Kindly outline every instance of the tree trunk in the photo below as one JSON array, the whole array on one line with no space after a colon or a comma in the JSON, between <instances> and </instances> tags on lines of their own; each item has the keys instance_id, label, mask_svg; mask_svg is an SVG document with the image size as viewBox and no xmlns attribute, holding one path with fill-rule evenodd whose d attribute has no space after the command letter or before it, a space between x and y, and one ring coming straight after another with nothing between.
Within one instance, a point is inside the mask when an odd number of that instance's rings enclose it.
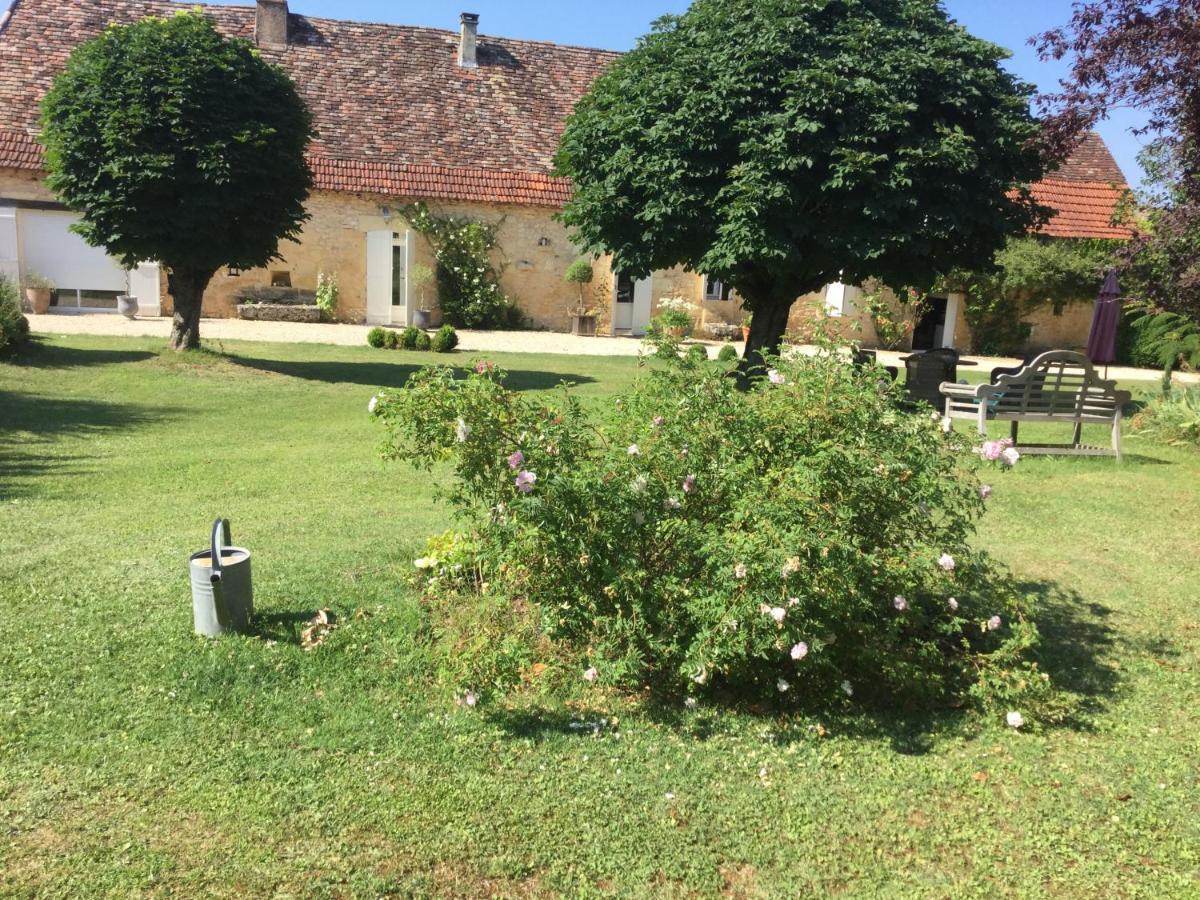
<instances>
[{"instance_id":1,"label":"tree trunk","mask_svg":"<svg viewBox=\"0 0 1200 900\"><path fill-rule=\"evenodd\" d=\"M778 355L786 329L789 315L794 299L761 301L754 304L749 338L746 344L745 353L740 368L744 374L752 376L764 374L766 357Z\"/></svg>"},{"instance_id":2,"label":"tree trunk","mask_svg":"<svg viewBox=\"0 0 1200 900\"><path fill-rule=\"evenodd\" d=\"M174 308L173 326L170 338L170 347L175 350L200 349L200 322L203 294L214 272L201 270L173 268L168 275L168 288L173 298Z\"/></svg>"}]
</instances>

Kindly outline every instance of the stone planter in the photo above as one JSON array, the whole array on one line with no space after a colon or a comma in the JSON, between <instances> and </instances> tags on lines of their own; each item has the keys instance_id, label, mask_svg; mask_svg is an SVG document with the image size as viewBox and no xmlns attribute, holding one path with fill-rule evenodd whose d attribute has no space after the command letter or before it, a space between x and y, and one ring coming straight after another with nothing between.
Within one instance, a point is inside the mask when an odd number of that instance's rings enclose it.
<instances>
[{"instance_id":1,"label":"stone planter","mask_svg":"<svg viewBox=\"0 0 1200 900\"><path fill-rule=\"evenodd\" d=\"M26 301L29 303L32 313L39 315L43 315L48 313L50 306L52 294L51 289L45 288L26 288L25 293Z\"/></svg>"},{"instance_id":2,"label":"stone planter","mask_svg":"<svg viewBox=\"0 0 1200 900\"><path fill-rule=\"evenodd\" d=\"M138 314L139 306L137 298L131 295L119 295L117 298L117 310L121 315L130 320L134 320Z\"/></svg>"},{"instance_id":3,"label":"stone planter","mask_svg":"<svg viewBox=\"0 0 1200 900\"><path fill-rule=\"evenodd\" d=\"M595 336L597 324L597 316L590 314L583 314L577 313L571 315L572 325L572 334L579 336Z\"/></svg>"},{"instance_id":4,"label":"stone planter","mask_svg":"<svg viewBox=\"0 0 1200 900\"><path fill-rule=\"evenodd\" d=\"M422 330L428 330L432 328L432 311L424 309L416 309L413 313L413 326Z\"/></svg>"}]
</instances>

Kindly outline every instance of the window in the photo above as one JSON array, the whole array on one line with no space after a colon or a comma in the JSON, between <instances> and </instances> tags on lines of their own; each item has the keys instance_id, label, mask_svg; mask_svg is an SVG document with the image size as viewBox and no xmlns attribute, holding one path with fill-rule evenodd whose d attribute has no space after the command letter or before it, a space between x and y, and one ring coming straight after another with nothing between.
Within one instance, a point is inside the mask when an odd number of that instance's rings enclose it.
<instances>
[{"instance_id":1,"label":"window","mask_svg":"<svg viewBox=\"0 0 1200 900\"><path fill-rule=\"evenodd\" d=\"M125 292L119 291L57 287L52 294L51 307L60 310L82 309L87 310L115 310L117 306L117 297Z\"/></svg>"},{"instance_id":2,"label":"window","mask_svg":"<svg viewBox=\"0 0 1200 900\"><path fill-rule=\"evenodd\" d=\"M616 292L616 299L618 303L627 303L632 304L634 301L634 292L635 288L634 279L630 276L621 272L617 277Z\"/></svg>"},{"instance_id":3,"label":"window","mask_svg":"<svg viewBox=\"0 0 1200 900\"><path fill-rule=\"evenodd\" d=\"M704 298L707 301L727 301L731 299L732 287L725 285L719 280L711 276L706 276Z\"/></svg>"}]
</instances>

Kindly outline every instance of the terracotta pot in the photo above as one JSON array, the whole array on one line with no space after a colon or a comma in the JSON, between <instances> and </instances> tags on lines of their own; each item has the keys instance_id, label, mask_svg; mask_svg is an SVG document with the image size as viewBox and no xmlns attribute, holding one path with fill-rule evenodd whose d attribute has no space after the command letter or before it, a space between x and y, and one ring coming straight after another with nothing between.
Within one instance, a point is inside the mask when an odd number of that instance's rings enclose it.
<instances>
[{"instance_id":1,"label":"terracotta pot","mask_svg":"<svg viewBox=\"0 0 1200 900\"><path fill-rule=\"evenodd\" d=\"M671 337L681 339L686 338L690 330L687 326L673 326L664 328L665 334Z\"/></svg>"},{"instance_id":2,"label":"terracotta pot","mask_svg":"<svg viewBox=\"0 0 1200 900\"><path fill-rule=\"evenodd\" d=\"M742 334L744 342L748 342L751 330L750 326L742 326Z\"/></svg>"},{"instance_id":3,"label":"terracotta pot","mask_svg":"<svg viewBox=\"0 0 1200 900\"><path fill-rule=\"evenodd\" d=\"M33 313L39 315L43 315L48 313L50 307L52 292L50 289L42 288L26 288L25 293L26 299Z\"/></svg>"}]
</instances>

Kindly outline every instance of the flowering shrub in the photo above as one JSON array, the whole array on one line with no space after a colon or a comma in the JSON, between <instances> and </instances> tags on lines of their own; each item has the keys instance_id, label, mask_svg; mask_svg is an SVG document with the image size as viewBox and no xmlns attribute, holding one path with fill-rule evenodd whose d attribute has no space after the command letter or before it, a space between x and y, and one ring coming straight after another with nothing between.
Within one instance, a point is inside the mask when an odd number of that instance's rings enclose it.
<instances>
[{"instance_id":1,"label":"flowering shrub","mask_svg":"<svg viewBox=\"0 0 1200 900\"><path fill-rule=\"evenodd\" d=\"M1013 677L1038 639L1023 602L968 541L987 501L970 446L935 419L901 413L876 378L830 356L773 362L772 376L745 393L717 367L679 365L652 370L603 414L587 410L565 387L553 402L505 388L503 371L485 362L463 381L444 367L418 372L403 389L381 392L372 412L388 428L384 455L425 468L446 463L455 475L443 491L459 515L460 529L431 543L417 574L454 685L486 695L547 674L616 687L773 697L787 703L895 702L933 704L972 695L987 700L992 685L1001 686L1007 709L1021 698L1014 684L1042 685L1041 678Z\"/></svg>"},{"instance_id":2,"label":"flowering shrub","mask_svg":"<svg viewBox=\"0 0 1200 900\"><path fill-rule=\"evenodd\" d=\"M515 309L499 285L499 274L492 262L491 255L497 243L497 225L460 218L434 216L425 205L419 203L407 208L406 215L413 227L428 238L435 254L440 307L447 322L458 327L475 328L490 328L513 324Z\"/></svg>"},{"instance_id":3,"label":"flowering shrub","mask_svg":"<svg viewBox=\"0 0 1200 900\"><path fill-rule=\"evenodd\" d=\"M336 275L322 272L318 274L317 285L315 294L316 304L319 308L323 319L327 321L333 321L336 317L339 290L338 281Z\"/></svg>"}]
</instances>

